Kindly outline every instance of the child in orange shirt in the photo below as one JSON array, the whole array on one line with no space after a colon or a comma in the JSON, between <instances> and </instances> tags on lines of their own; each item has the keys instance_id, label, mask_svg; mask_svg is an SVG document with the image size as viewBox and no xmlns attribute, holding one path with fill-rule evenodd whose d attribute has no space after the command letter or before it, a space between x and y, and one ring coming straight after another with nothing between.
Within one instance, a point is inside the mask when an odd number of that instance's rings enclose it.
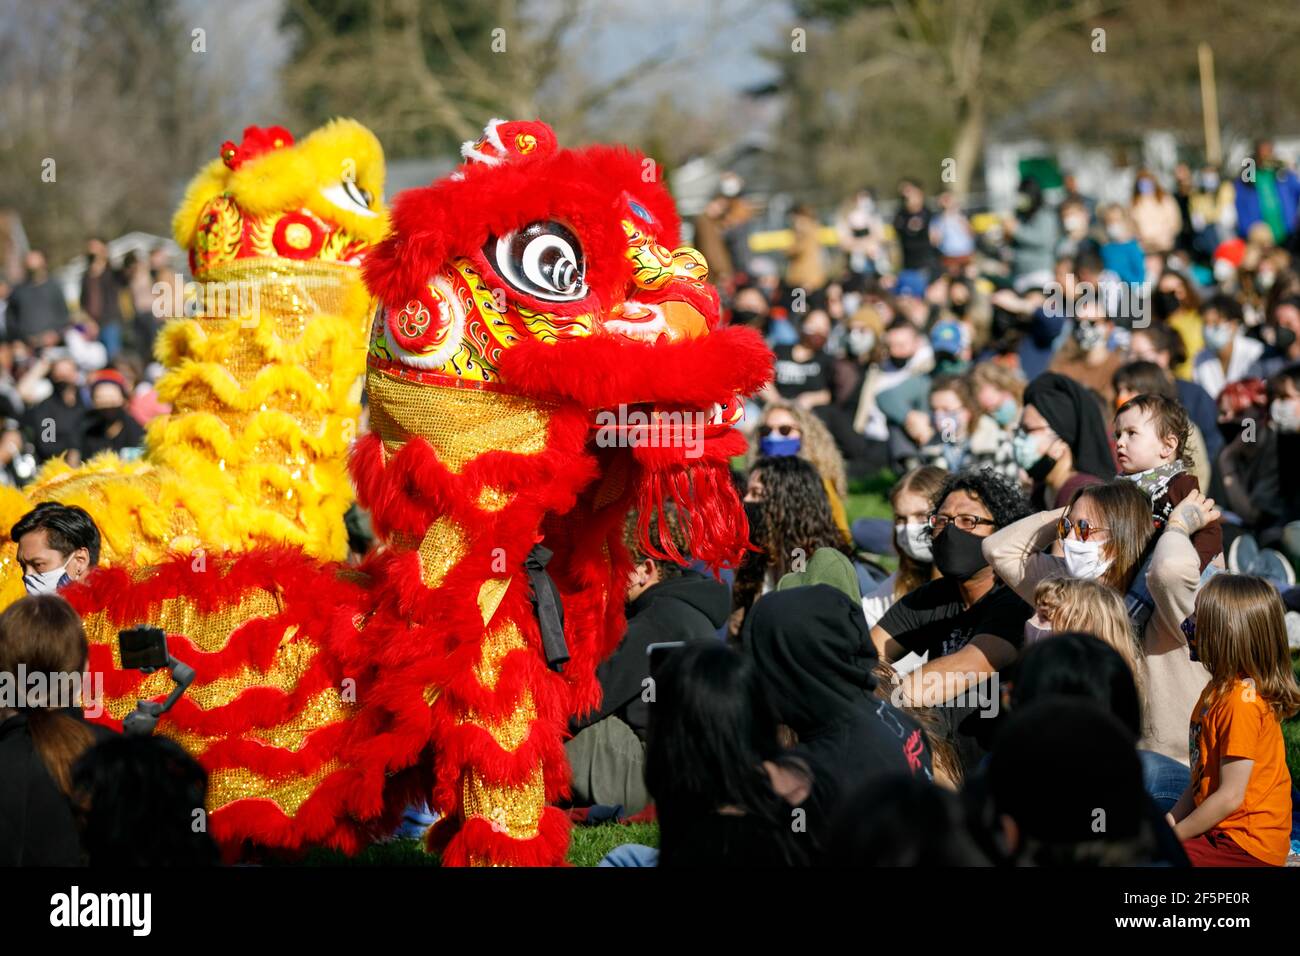
<instances>
[{"instance_id":1,"label":"child in orange shirt","mask_svg":"<svg viewBox=\"0 0 1300 956\"><path fill-rule=\"evenodd\" d=\"M1191 716L1190 733L1191 782L1169 817L1194 866L1284 866L1288 854L1291 825L1291 785L1280 722L1300 711L1300 690L1291 667L1284 621L1284 608L1277 589L1259 577L1223 574L1211 578L1198 593L1194 618L1184 625L1190 645L1212 675Z\"/></svg>"}]
</instances>

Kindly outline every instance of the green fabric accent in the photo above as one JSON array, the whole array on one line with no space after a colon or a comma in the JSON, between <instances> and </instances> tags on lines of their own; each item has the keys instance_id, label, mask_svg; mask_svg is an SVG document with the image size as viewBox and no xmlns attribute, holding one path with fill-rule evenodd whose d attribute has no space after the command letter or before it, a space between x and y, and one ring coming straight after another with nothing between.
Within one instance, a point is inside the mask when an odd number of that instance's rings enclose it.
<instances>
[{"instance_id":1,"label":"green fabric accent","mask_svg":"<svg viewBox=\"0 0 1300 956\"><path fill-rule=\"evenodd\" d=\"M825 584L840 590L858 603L863 600L856 571L850 559L834 548L823 547L814 552L804 571L792 571L783 576L777 584L777 590L820 584Z\"/></svg>"},{"instance_id":2,"label":"green fabric accent","mask_svg":"<svg viewBox=\"0 0 1300 956\"><path fill-rule=\"evenodd\" d=\"M572 791L576 805L621 805L628 814L640 812L651 800L644 781L645 750L634 731L618 717L609 716L582 730L565 744L572 772Z\"/></svg>"},{"instance_id":3,"label":"green fabric accent","mask_svg":"<svg viewBox=\"0 0 1300 956\"><path fill-rule=\"evenodd\" d=\"M1286 226L1276 182L1276 172L1271 169L1260 169L1257 173L1257 193L1261 217L1271 228L1276 242L1281 243L1286 240Z\"/></svg>"}]
</instances>

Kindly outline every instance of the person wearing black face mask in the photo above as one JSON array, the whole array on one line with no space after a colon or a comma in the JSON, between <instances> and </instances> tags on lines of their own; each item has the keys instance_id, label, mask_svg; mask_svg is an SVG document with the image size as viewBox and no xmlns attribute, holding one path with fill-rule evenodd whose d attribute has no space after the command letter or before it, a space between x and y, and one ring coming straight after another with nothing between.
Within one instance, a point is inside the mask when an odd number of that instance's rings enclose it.
<instances>
[{"instance_id":1,"label":"person wearing black face mask","mask_svg":"<svg viewBox=\"0 0 1300 956\"><path fill-rule=\"evenodd\" d=\"M1218 397L1220 413L1219 426L1226 444L1219 454L1210 484L1210 493L1238 518L1240 523L1224 522L1225 557L1230 557L1234 540L1249 531L1267 547L1277 542L1286 519L1284 489L1293 479L1292 475L1282 473L1279 467L1279 436L1278 428L1268 423L1269 395L1265 381L1258 379L1248 379L1227 384Z\"/></svg>"},{"instance_id":2,"label":"person wearing black face mask","mask_svg":"<svg viewBox=\"0 0 1300 956\"><path fill-rule=\"evenodd\" d=\"M33 443L38 463L66 453L70 464L78 464L84 435L86 410L80 396L77 381L78 371L75 363L68 357L58 357L49 362L48 377L53 391L49 397L27 409L21 420L24 430Z\"/></svg>"},{"instance_id":3,"label":"person wearing black face mask","mask_svg":"<svg viewBox=\"0 0 1300 956\"><path fill-rule=\"evenodd\" d=\"M773 390L783 399L795 402L805 409L827 404L832 400L833 360L824 350L832 326L826 310L818 308L808 312L802 319L799 340L793 345L779 345L772 349L775 357Z\"/></svg>"},{"instance_id":4,"label":"person wearing black face mask","mask_svg":"<svg viewBox=\"0 0 1300 956\"><path fill-rule=\"evenodd\" d=\"M766 296L756 285L746 285L737 289L732 300L729 325L747 325L757 329L766 336L768 330L770 306Z\"/></svg>"},{"instance_id":5,"label":"person wearing black face mask","mask_svg":"<svg viewBox=\"0 0 1300 956\"><path fill-rule=\"evenodd\" d=\"M976 471L949 476L936 498L936 507L929 521L933 535L933 560L942 577L925 583L896 602L872 630L871 637L881 658L891 663L911 652L927 655L927 662L904 677L898 691L901 701L940 708L963 763L969 768L980 758L979 745L971 735L957 729L962 719L984 708L997 708L997 674L1014 663L1023 643L1024 625L1034 610L996 577L982 554L982 541L994 531L1032 513L1029 503L1017 486L992 472Z\"/></svg>"},{"instance_id":6,"label":"person wearing black face mask","mask_svg":"<svg viewBox=\"0 0 1300 956\"><path fill-rule=\"evenodd\" d=\"M139 448L144 442L144 429L130 415L126 407L128 384L121 374L113 370L103 370L92 376L91 384L92 407L86 416L82 452L88 458L103 451L121 452L127 449Z\"/></svg>"}]
</instances>

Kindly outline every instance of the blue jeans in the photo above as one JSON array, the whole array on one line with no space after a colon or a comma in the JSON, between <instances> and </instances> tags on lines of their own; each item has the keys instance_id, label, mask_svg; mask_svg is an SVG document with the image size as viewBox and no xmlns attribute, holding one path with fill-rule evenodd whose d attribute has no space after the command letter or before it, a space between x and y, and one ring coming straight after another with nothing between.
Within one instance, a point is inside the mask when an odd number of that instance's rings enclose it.
<instances>
[{"instance_id":1,"label":"blue jeans","mask_svg":"<svg viewBox=\"0 0 1300 956\"><path fill-rule=\"evenodd\" d=\"M105 346L108 362L112 362L121 350L122 346L122 326L120 321L99 327L99 340Z\"/></svg>"},{"instance_id":2,"label":"blue jeans","mask_svg":"<svg viewBox=\"0 0 1300 956\"><path fill-rule=\"evenodd\" d=\"M421 839L430 826L438 819L437 814L433 813L425 802L407 806L404 812L402 821L394 835L398 838L413 839Z\"/></svg>"},{"instance_id":3,"label":"blue jeans","mask_svg":"<svg viewBox=\"0 0 1300 956\"><path fill-rule=\"evenodd\" d=\"M1137 752L1141 763L1144 788L1164 814L1171 811L1190 783L1191 776L1190 769L1172 758L1156 752L1139 749Z\"/></svg>"},{"instance_id":4,"label":"blue jeans","mask_svg":"<svg viewBox=\"0 0 1300 956\"><path fill-rule=\"evenodd\" d=\"M641 844L629 843L615 847L600 860L597 867L657 867L658 850Z\"/></svg>"}]
</instances>

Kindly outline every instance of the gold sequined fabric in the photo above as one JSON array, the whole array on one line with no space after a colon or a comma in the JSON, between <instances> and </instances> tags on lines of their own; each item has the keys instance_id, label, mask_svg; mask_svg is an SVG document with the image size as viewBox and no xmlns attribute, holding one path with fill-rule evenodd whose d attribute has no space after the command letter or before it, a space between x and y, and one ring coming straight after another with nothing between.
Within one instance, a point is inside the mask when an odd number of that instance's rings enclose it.
<instances>
[{"instance_id":1,"label":"gold sequined fabric","mask_svg":"<svg viewBox=\"0 0 1300 956\"><path fill-rule=\"evenodd\" d=\"M433 522L421 541L418 550L421 566L422 580L427 588L434 589L440 586L447 573L464 557L467 547L464 535L459 525L451 518L443 517Z\"/></svg>"},{"instance_id":2,"label":"gold sequined fabric","mask_svg":"<svg viewBox=\"0 0 1300 956\"><path fill-rule=\"evenodd\" d=\"M246 734L248 738L271 747L292 752L300 751L312 733L348 717L352 708L343 701L339 691L333 687L324 689L311 697L301 710L287 721L269 728L251 730ZM192 732L176 727L174 722L166 722L159 726L158 733L177 742L196 757L215 741L221 738Z\"/></svg>"},{"instance_id":3,"label":"gold sequined fabric","mask_svg":"<svg viewBox=\"0 0 1300 956\"><path fill-rule=\"evenodd\" d=\"M510 787L487 784L477 773L468 773L462 787L462 798L465 818L482 817L496 830L518 840L532 839L538 835L540 822L546 804L542 772L539 765L522 786ZM491 865L485 860L472 860L472 865Z\"/></svg>"},{"instance_id":4,"label":"gold sequined fabric","mask_svg":"<svg viewBox=\"0 0 1300 956\"><path fill-rule=\"evenodd\" d=\"M414 436L424 437L431 444L441 463L454 473L459 473L470 460L486 451L498 450L532 455L544 449L551 406L518 396L472 388L461 388L409 381L386 371L372 367L368 374L367 388L370 399L372 430L380 436L388 453L394 454Z\"/></svg>"},{"instance_id":5,"label":"gold sequined fabric","mask_svg":"<svg viewBox=\"0 0 1300 956\"><path fill-rule=\"evenodd\" d=\"M213 811L235 801L249 799L264 799L272 801L288 816L293 816L324 779L342 766L336 761L328 761L313 773L279 778L264 776L243 768L214 770L209 776L208 808Z\"/></svg>"},{"instance_id":6,"label":"gold sequined fabric","mask_svg":"<svg viewBox=\"0 0 1300 956\"><path fill-rule=\"evenodd\" d=\"M478 598L478 603L485 627L491 621L505 594L510 584L510 578L495 578L485 581L480 587Z\"/></svg>"},{"instance_id":7,"label":"gold sequined fabric","mask_svg":"<svg viewBox=\"0 0 1300 956\"><path fill-rule=\"evenodd\" d=\"M465 817L482 816L496 829L516 839L530 839L536 836L545 804L543 778L540 764L523 786L511 787L490 784L475 770L466 773L461 787ZM476 724L487 730L503 750L514 751L526 738L537 715L531 693L525 690L511 713L502 720L486 720L471 711L462 718L462 722ZM508 620L490 630L484 639L480 663L475 669L475 676L484 688L494 689L499 678L502 660L511 651L526 647L522 634L513 621Z\"/></svg>"}]
</instances>

